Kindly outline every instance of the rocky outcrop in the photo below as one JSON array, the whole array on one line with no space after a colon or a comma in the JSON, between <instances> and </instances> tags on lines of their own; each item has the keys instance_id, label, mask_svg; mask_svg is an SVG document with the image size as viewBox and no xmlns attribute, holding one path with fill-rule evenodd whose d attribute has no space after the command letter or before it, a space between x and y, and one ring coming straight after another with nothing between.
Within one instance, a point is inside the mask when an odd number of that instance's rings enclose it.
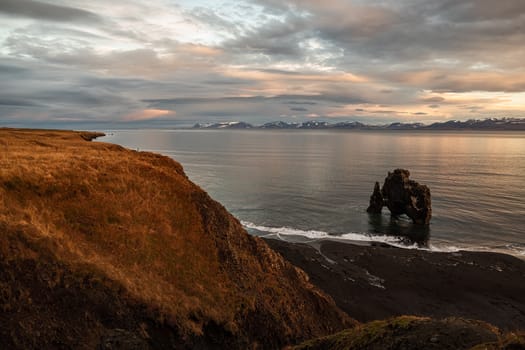
<instances>
[{"instance_id":1,"label":"rocky outcrop","mask_svg":"<svg viewBox=\"0 0 525 350\"><path fill-rule=\"evenodd\" d=\"M381 191L379 191L379 183L376 182L373 193L370 199L370 204L367 210L370 213L380 213L383 206L387 206L393 216L397 216L405 214L412 219L415 224L421 224L428 225L432 215L430 190L426 185L422 185L410 179L410 171L403 169L397 169L389 173L385 180Z\"/></svg>"},{"instance_id":2,"label":"rocky outcrop","mask_svg":"<svg viewBox=\"0 0 525 350\"><path fill-rule=\"evenodd\" d=\"M102 142L87 142L99 135L61 131L8 130L0 128L0 341L5 349L115 348L181 348L275 349L314 337L328 334L356 324L336 306L332 299L310 283L306 274L286 261L263 241L248 234L237 219L187 178L180 164L167 157L147 152L138 152Z\"/></svg>"},{"instance_id":3,"label":"rocky outcrop","mask_svg":"<svg viewBox=\"0 0 525 350\"><path fill-rule=\"evenodd\" d=\"M374 188L373 192L370 198L370 203L368 209L367 207L367 212L372 213L381 213L382 209L384 205L384 201L382 193L380 189L380 187L379 182L376 182Z\"/></svg>"}]
</instances>

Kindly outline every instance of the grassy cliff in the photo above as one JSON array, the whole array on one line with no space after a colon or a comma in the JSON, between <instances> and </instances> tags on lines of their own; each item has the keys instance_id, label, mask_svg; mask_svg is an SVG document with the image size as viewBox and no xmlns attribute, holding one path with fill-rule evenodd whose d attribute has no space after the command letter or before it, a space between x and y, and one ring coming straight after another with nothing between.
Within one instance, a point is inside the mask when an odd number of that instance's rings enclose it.
<instances>
[{"instance_id":1,"label":"grassy cliff","mask_svg":"<svg viewBox=\"0 0 525 350\"><path fill-rule=\"evenodd\" d=\"M98 134L58 131L39 131L0 129L0 337L0 342L10 348L93 348L102 344L125 344L127 348L169 347L222 347L235 348L258 347L273 348L327 334L352 326L355 322L339 310L331 299L309 283L305 273L285 261L262 241L247 234L235 218L186 177L180 164L167 157L145 152L135 152L115 145L89 141Z\"/></svg>"}]
</instances>

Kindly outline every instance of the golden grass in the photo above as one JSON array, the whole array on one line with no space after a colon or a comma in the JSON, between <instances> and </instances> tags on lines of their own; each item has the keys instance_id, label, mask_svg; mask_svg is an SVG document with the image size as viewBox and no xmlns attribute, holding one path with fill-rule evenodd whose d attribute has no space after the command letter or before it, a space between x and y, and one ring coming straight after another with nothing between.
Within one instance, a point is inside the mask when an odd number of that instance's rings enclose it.
<instances>
[{"instance_id":1,"label":"golden grass","mask_svg":"<svg viewBox=\"0 0 525 350\"><path fill-rule=\"evenodd\" d=\"M118 148L118 157L114 153L115 146L72 140L69 134L57 132L43 134L53 137L46 142L18 141L27 134L22 131L8 137L2 135L5 150L0 158L2 184L1 195L3 208L0 219L11 222L16 219L19 225L37 228L33 233L55 239L59 245L61 258L95 265L113 278L122 282L133 293L166 310L167 314L183 315L202 312L201 301L208 301L206 307L211 314L221 315L220 323L233 318L231 310L212 310L216 307L228 305L222 294L209 295L218 288L216 276L221 274L218 264L209 264L215 254L212 242L194 234L200 230L198 216L188 197L192 187L183 175L173 170L181 170L172 161L150 154L139 154Z\"/></svg>"},{"instance_id":2,"label":"golden grass","mask_svg":"<svg viewBox=\"0 0 525 350\"><path fill-rule=\"evenodd\" d=\"M88 142L95 134L60 131L39 131L0 129L0 223L16 229L29 240L52 242L52 250L58 260L72 266L87 264L123 285L131 295L152 306L160 318L188 334L201 334L205 325L211 321L233 332L248 332L246 322L253 322L279 330L281 339L302 339L327 333L353 323L336 308L333 302L309 283L304 273L292 267L259 240L247 235L239 223L221 206L209 198L200 188L189 181L179 164L169 158L151 153L131 151L118 146L99 142ZM264 320L252 321L260 315Z\"/></svg>"}]
</instances>

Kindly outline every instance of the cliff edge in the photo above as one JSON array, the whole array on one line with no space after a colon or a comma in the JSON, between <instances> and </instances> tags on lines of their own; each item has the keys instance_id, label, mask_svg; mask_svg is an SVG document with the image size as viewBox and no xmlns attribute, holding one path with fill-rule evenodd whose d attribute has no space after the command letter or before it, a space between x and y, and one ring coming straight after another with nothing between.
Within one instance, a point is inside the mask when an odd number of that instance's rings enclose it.
<instances>
[{"instance_id":1,"label":"cliff edge","mask_svg":"<svg viewBox=\"0 0 525 350\"><path fill-rule=\"evenodd\" d=\"M338 309L331 298L312 285L305 273L284 260L261 240L248 235L237 220L186 177L180 164L167 157L145 152L135 152L116 145L88 141L99 135L79 132L0 129L0 343L9 348L131 348L140 349L173 347L182 348L275 348L331 333L352 326L355 322Z\"/></svg>"}]
</instances>

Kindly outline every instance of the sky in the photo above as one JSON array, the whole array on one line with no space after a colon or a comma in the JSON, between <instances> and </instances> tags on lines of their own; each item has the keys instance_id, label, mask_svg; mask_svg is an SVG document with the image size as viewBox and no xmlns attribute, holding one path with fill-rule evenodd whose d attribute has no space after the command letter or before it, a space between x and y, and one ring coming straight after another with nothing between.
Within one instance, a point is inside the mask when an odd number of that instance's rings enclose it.
<instances>
[{"instance_id":1,"label":"sky","mask_svg":"<svg viewBox=\"0 0 525 350\"><path fill-rule=\"evenodd\" d=\"M12 124L99 122L156 124L161 123L183 124L240 120L255 124L278 120L291 121L320 120L386 123L395 121L428 123L437 121L513 117L525 117L525 1L521 0L238 0L118 0L0 0L0 126Z\"/></svg>"}]
</instances>

